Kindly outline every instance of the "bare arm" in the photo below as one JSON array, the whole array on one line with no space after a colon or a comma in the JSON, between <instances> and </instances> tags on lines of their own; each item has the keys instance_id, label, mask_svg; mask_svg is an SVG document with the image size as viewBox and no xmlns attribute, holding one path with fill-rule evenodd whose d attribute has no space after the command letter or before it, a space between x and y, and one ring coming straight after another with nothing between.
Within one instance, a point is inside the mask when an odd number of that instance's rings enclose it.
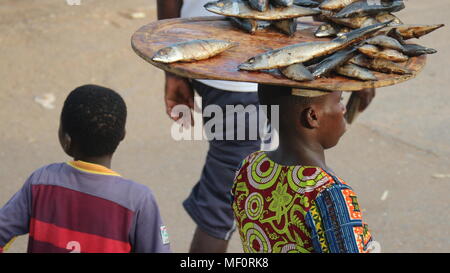
<instances>
[{"instance_id":1,"label":"bare arm","mask_svg":"<svg viewBox=\"0 0 450 273\"><path fill-rule=\"evenodd\" d=\"M166 112L172 120L177 120L181 117L171 115L172 109L177 105L181 104L186 105L192 109L194 108L194 92L187 78L180 77L170 73L166 72L165 75L165 96ZM165 19L176 18L180 17L183 0L157 0L157 12L159 20Z\"/></svg>"},{"instance_id":2,"label":"bare arm","mask_svg":"<svg viewBox=\"0 0 450 273\"><path fill-rule=\"evenodd\" d=\"M163 19L176 18L180 17L181 8L183 3L183 0L157 0L157 12L158 18L159 20Z\"/></svg>"},{"instance_id":3,"label":"bare arm","mask_svg":"<svg viewBox=\"0 0 450 273\"><path fill-rule=\"evenodd\" d=\"M360 105L359 111L362 112L367 108L375 96L376 94L376 89L374 88L367 88L357 92L356 92L360 99L361 100Z\"/></svg>"}]
</instances>

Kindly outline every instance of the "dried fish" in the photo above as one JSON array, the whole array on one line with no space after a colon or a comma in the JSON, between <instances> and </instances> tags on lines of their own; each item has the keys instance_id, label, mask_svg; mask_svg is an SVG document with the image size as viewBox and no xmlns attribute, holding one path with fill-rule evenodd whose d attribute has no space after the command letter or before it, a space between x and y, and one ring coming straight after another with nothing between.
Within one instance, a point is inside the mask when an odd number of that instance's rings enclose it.
<instances>
[{"instance_id":1,"label":"dried fish","mask_svg":"<svg viewBox=\"0 0 450 273\"><path fill-rule=\"evenodd\" d=\"M252 8L257 10L261 12L263 12L267 10L269 6L269 0L248 0L249 3Z\"/></svg>"},{"instance_id":2,"label":"dried fish","mask_svg":"<svg viewBox=\"0 0 450 273\"><path fill-rule=\"evenodd\" d=\"M364 45L358 48L358 50L362 53L369 56L372 56L378 53L380 50L377 46L371 45Z\"/></svg>"},{"instance_id":3,"label":"dried fish","mask_svg":"<svg viewBox=\"0 0 450 273\"><path fill-rule=\"evenodd\" d=\"M232 23L234 25L242 29L251 34L254 34L258 28L258 24L256 20L250 19L245 19L233 17L228 17L228 18Z\"/></svg>"},{"instance_id":4,"label":"dried fish","mask_svg":"<svg viewBox=\"0 0 450 273\"><path fill-rule=\"evenodd\" d=\"M292 5L293 5L294 1L295 0L271 0L275 5L284 6L284 7L288 7Z\"/></svg>"},{"instance_id":5,"label":"dried fish","mask_svg":"<svg viewBox=\"0 0 450 273\"><path fill-rule=\"evenodd\" d=\"M385 35L380 35L373 37L365 41L365 43L378 46L385 48L396 49L394 50L403 51L404 49L404 47L396 39L389 37Z\"/></svg>"},{"instance_id":6,"label":"dried fish","mask_svg":"<svg viewBox=\"0 0 450 273\"><path fill-rule=\"evenodd\" d=\"M271 21L259 20L257 20L258 27L257 28L258 30L267 28L271 26Z\"/></svg>"},{"instance_id":7,"label":"dried fish","mask_svg":"<svg viewBox=\"0 0 450 273\"><path fill-rule=\"evenodd\" d=\"M253 9L247 3L242 0L219 0L219 1L207 3L204 7L209 11L217 14L226 16L244 18L262 20L279 20L315 15L320 13L320 11L300 6L294 5L287 7L278 7L270 6L265 12L261 12Z\"/></svg>"},{"instance_id":8,"label":"dried fish","mask_svg":"<svg viewBox=\"0 0 450 273\"><path fill-rule=\"evenodd\" d=\"M437 53L437 50L436 50L432 48L428 48L420 45L412 44L406 44L402 47L404 47L403 53L409 56L419 56L425 54L432 54Z\"/></svg>"},{"instance_id":9,"label":"dried fish","mask_svg":"<svg viewBox=\"0 0 450 273\"><path fill-rule=\"evenodd\" d=\"M393 21L387 26L391 26L402 25L403 23L399 18L392 14L388 13L382 13L377 15L376 14L375 18L378 22L382 22Z\"/></svg>"},{"instance_id":10,"label":"dried fish","mask_svg":"<svg viewBox=\"0 0 450 273\"><path fill-rule=\"evenodd\" d=\"M412 71L405 67L401 65L385 59L378 58L372 59L373 58L368 58L362 54L360 54L356 56L349 60L349 63L355 64L359 66L365 67L371 69L371 70L386 73L393 73L402 75L405 74L412 74Z\"/></svg>"},{"instance_id":11,"label":"dried fish","mask_svg":"<svg viewBox=\"0 0 450 273\"><path fill-rule=\"evenodd\" d=\"M400 44L405 45L405 42L402 35L401 34L396 28L391 28L385 35L389 37L391 37L397 40Z\"/></svg>"},{"instance_id":12,"label":"dried fish","mask_svg":"<svg viewBox=\"0 0 450 273\"><path fill-rule=\"evenodd\" d=\"M403 62L409 60L408 56L407 56L400 52L396 50L392 49L385 49L381 50L377 47L373 45L366 44L358 48L359 51L364 54L372 58L380 58L385 59L396 62Z\"/></svg>"},{"instance_id":13,"label":"dried fish","mask_svg":"<svg viewBox=\"0 0 450 273\"><path fill-rule=\"evenodd\" d=\"M273 23L272 24L283 33L290 36L294 35L297 29L297 22L295 18L293 18L289 19L281 20L277 21L273 21Z\"/></svg>"},{"instance_id":14,"label":"dried fish","mask_svg":"<svg viewBox=\"0 0 450 273\"><path fill-rule=\"evenodd\" d=\"M266 52L251 58L244 63L239 65L239 69L252 71L256 70L276 68L287 66L292 64L305 62L319 56L325 55L336 51L342 48L342 43L330 41L321 41L317 42L309 42L297 44Z\"/></svg>"},{"instance_id":15,"label":"dried fish","mask_svg":"<svg viewBox=\"0 0 450 273\"><path fill-rule=\"evenodd\" d=\"M347 64L345 65L337 68L336 71L338 74L349 77L365 81L376 80L378 79L367 69L353 64Z\"/></svg>"},{"instance_id":16,"label":"dried fish","mask_svg":"<svg viewBox=\"0 0 450 273\"><path fill-rule=\"evenodd\" d=\"M314 78L310 71L306 68L305 68L303 64L299 63L298 64L294 64L286 67L280 68L280 72L285 76L290 79L298 81L312 81Z\"/></svg>"},{"instance_id":17,"label":"dried fish","mask_svg":"<svg viewBox=\"0 0 450 273\"><path fill-rule=\"evenodd\" d=\"M341 25L352 28L359 28L369 26L378 23L375 19L372 18L367 16L366 16L361 17L345 18L340 18L330 17L330 20L335 23Z\"/></svg>"},{"instance_id":18,"label":"dried fish","mask_svg":"<svg viewBox=\"0 0 450 273\"><path fill-rule=\"evenodd\" d=\"M318 27L315 33L315 36L320 38L325 37L337 36L335 35L338 33L342 27L332 23L324 23Z\"/></svg>"},{"instance_id":19,"label":"dried fish","mask_svg":"<svg viewBox=\"0 0 450 273\"><path fill-rule=\"evenodd\" d=\"M325 0L319 7L320 9L327 10L339 10L359 0Z\"/></svg>"},{"instance_id":20,"label":"dried fish","mask_svg":"<svg viewBox=\"0 0 450 273\"><path fill-rule=\"evenodd\" d=\"M369 17L364 21L363 22L360 27L364 27L372 25L378 23L378 22L375 18ZM388 24L388 25L392 24L392 22ZM389 21L384 21L387 22Z\"/></svg>"},{"instance_id":21,"label":"dried fish","mask_svg":"<svg viewBox=\"0 0 450 273\"><path fill-rule=\"evenodd\" d=\"M313 16L313 18L315 21L326 22L332 22L332 17L337 13L333 11L324 10L320 10L322 11L318 14Z\"/></svg>"},{"instance_id":22,"label":"dried fish","mask_svg":"<svg viewBox=\"0 0 450 273\"><path fill-rule=\"evenodd\" d=\"M401 10L405 8L403 0L391 0L393 1L385 2L375 3L367 1L361 1L353 3L339 11L334 17L341 18L345 18L363 16L376 15L381 13L392 12L396 12Z\"/></svg>"},{"instance_id":23,"label":"dried fish","mask_svg":"<svg viewBox=\"0 0 450 273\"><path fill-rule=\"evenodd\" d=\"M171 63L179 61L188 62L200 60L207 59L216 55L236 45L237 44L226 41L220 40L192 40L192 41L177 43L161 49L152 57L153 62L154 61L165 63Z\"/></svg>"},{"instance_id":24,"label":"dried fish","mask_svg":"<svg viewBox=\"0 0 450 273\"><path fill-rule=\"evenodd\" d=\"M303 62L303 65L309 69L311 72L314 68L314 67L322 61L331 56L333 54L329 54L327 55L323 55L319 57L317 57L305 62Z\"/></svg>"},{"instance_id":25,"label":"dried fish","mask_svg":"<svg viewBox=\"0 0 450 273\"><path fill-rule=\"evenodd\" d=\"M395 62L405 62L409 60L409 57L405 55L401 52L397 50L393 49L384 49L379 52L378 57L384 59L389 60Z\"/></svg>"},{"instance_id":26,"label":"dried fish","mask_svg":"<svg viewBox=\"0 0 450 273\"><path fill-rule=\"evenodd\" d=\"M403 25L391 27L387 27L384 31L388 31L392 29L392 28L396 28L405 40L413 38L419 38L440 28L444 26L444 24L437 24L435 25Z\"/></svg>"},{"instance_id":27,"label":"dried fish","mask_svg":"<svg viewBox=\"0 0 450 273\"><path fill-rule=\"evenodd\" d=\"M319 2L310 0L294 0L294 4L297 5L306 7L310 7L314 8L319 6L320 4Z\"/></svg>"},{"instance_id":28,"label":"dried fish","mask_svg":"<svg viewBox=\"0 0 450 273\"><path fill-rule=\"evenodd\" d=\"M300 43L269 51L251 58L245 62L239 65L239 69L252 71L256 70L276 68L287 66L292 64L305 62L317 57L333 53L365 39L372 34L384 27L388 23L380 23L367 27L354 30L330 41L323 41Z\"/></svg>"},{"instance_id":29,"label":"dried fish","mask_svg":"<svg viewBox=\"0 0 450 273\"><path fill-rule=\"evenodd\" d=\"M339 32L335 35L338 37L341 37L350 32L351 31L353 30L347 27L342 27L344 28L341 28Z\"/></svg>"},{"instance_id":30,"label":"dried fish","mask_svg":"<svg viewBox=\"0 0 450 273\"><path fill-rule=\"evenodd\" d=\"M319 78L326 75L331 72L337 67L343 64L353 57L354 57L358 49L354 48L350 48L340 51L339 51L328 57L322 61L312 70L312 74L315 78Z\"/></svg>"}]
</instances>

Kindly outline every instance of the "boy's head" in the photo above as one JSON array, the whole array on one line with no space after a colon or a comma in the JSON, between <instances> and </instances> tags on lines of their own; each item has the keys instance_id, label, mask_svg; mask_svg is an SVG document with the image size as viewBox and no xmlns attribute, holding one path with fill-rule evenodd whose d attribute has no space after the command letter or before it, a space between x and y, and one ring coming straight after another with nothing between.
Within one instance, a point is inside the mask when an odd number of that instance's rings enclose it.
<instances>
[{"instance_id":1,"label":"boy's head","mask_svg":"<svg viewBox=\"0 0 450 273\"><path fill-rule=\"evenodd\" d=\"M125 136L125 127L127 112L126 104L119 94L112 90L107 88L94 85L84 85L73 90L65 100L60 119L59 138L64 151L70 156L75 157L98 157L112 155L120 142Z\"/></svg>"},{"instance_id":2,"label":"boy's head","mask_svg":"<svg viewBox=\"0 0 450 273\"><path fill-rule=\"evenodd\" d=\"M279 105L279 125L280 137L287 136L295 137L303 139L308 138L316 141L322 145L325 149L335 146L345 131L346 125L344 117L345 111L345 107L341 102L342 91L331 92L318 96L302 96L292 95L292 88L288 87L265 85L259 84L258 91L259 99L261 105Z\"/></svg>"}]
</instances>

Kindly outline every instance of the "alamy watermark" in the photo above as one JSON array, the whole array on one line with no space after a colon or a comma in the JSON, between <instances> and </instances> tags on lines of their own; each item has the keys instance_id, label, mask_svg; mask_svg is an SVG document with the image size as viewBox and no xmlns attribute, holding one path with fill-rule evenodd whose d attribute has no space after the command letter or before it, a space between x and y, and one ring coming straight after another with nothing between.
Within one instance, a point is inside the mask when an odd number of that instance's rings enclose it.
<instances>
[{"instance_id":1,"label":"alamy watermark","mask_svg":"<svg viewBox=\"0 0 450 273\"><path fill-rule=\"evenodd\" d=\"M273 105L269 107L265 105L229 105L221 106L213 104L202 107L202 102L200 97L195 97L194 110L185 105L178 105L173 108L171 114L172 117L181 117L171 126L171 136L175 141L188 140L256 140L261 139L269 147L277 146L275 131L277 131L279 126L279 105ZM270 122L267 117L268 111L270 111ZM192 127L192 120L194 124Z\"/></svg>"}]
</instances>

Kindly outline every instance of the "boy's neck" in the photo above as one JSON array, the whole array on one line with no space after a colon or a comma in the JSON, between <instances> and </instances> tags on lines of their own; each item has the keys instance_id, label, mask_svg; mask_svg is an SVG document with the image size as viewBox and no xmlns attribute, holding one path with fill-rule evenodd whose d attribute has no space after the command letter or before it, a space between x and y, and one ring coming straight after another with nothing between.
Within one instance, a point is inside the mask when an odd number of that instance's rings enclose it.
<instances>
[{"instance_id":1,"label":"boy's neck","mask_svg":"<svg viewBox=\"0 0 450 273\"><path fill-rule=\"evenodd\" d=\"M307 138L299 138L298 136L284 137L283 138L280 133L279 145L277 149L278 150L267 152L267 155L274 161L282 165L293 166L315 166L319 167L323 169L327 169L325 158L324 148L318 143Z\"/></svg>"},{"instance_id":2,"label":"boy's neck","mask_svg":"<svg viewBox=\"0 0 450 273\"><path fill-rule=\"evenodd\" d=\"M82 161L86 162L103 166L109 169L111 169L112 155L108 155L110 156L93 157L81 156L75 156L74 159L76 161Z\"/></svg>"}]
</instances>

